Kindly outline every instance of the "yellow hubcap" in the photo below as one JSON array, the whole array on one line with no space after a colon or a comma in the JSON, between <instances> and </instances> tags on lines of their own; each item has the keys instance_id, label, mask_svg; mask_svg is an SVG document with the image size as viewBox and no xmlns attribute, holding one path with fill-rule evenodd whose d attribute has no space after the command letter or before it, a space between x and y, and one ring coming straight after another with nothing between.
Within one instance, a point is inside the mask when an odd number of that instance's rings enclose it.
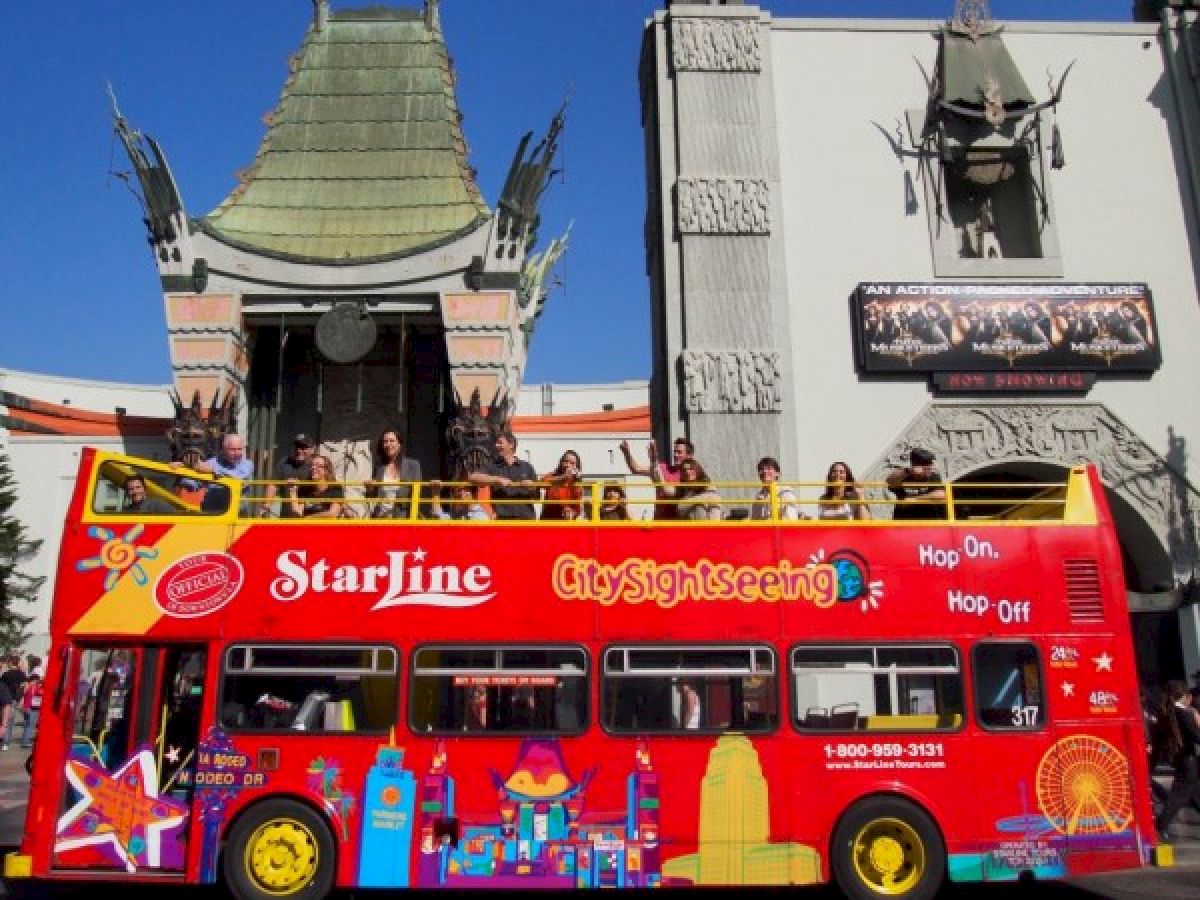
<instances>
[{"instance_id":1,"label":"yellow hubcap","mask_svg":"<svg viewBox=\"0 0 1200 900\"><path fill-rule=\"evenodd\" d=\"M859 879L873 891L882 895L897 896L909 892L920 882L927 865L926 852L921 838L907 822L899 819L887 818L872 821L864 826L855 837L852 847L854 867Z\"/></svg>"},{"instance_id":2,"label":"yellow hubcap","mask_svg":"<svg viewBox=\"0 0 1200 900\"><path fill-rule=\"evenodd\" d=\"M276 819L265 823L255 830L247 844L245 856L246 871L261 888L268 893L279 896L293 894L305 887L316 874L319 860L317 842L314 833L303 823L290 819Z\"/></svg>"}]
</instances>

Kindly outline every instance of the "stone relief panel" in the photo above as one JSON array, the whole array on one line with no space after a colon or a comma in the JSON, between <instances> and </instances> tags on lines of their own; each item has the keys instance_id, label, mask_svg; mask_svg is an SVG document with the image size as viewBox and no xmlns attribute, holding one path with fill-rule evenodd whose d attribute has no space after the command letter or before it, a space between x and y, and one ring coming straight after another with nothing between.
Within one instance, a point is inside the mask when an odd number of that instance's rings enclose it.
<instances>
[{"instance_id":1,"label":"stone relief panel","mask_svg":"<svg viewBox=\"0 0 1200 900\"><path fill-rule=\"evenodd\" d=\"M733 72L761 72L763 53L759 26L756 21L682 18L673 18L671 24L672 63L675 71Z\"/></svg>"},{"instance_id":2,"label":"stone relief panel","mask_svg":"<svg viewBox=\"0 0 1200 900\"><path fill-rule=\"evenodd\" d=\"M735 235L770 235L770 197L767 182L762 178L736 177L682 177L676 182L676 226L681 234Z\"/></svg>"},{"instance_id":3,"label":"stone relief panel","mask_svg":"<svg viewBox=\"0 0 1200 900\"><path fill-rule=\"evenodd\" d=\"M1200 534L1200 495L1131 429L1101 404L1023 404L978 406L932 405L888 450L885 456L863 478L869 482L882 482L891 468L906 465L910 449L921 446L937 455L937 470L948 480L1007 461L1047 460L1067 465L1096 463L1104 483L1125 499L1173 552L1178 571L1189 567L1197 558L1196 548ZM882 506L877 513L888 515Z\"/></svg>"},{"instance_id":4,"label":"stone relief panel","mask_svg":"<svg viewBox=\"0 0 1200 900\"><path fill-rule=\"evenodd\" d=\"M777 351L757 350L684 350L680 357L684 383L686 409L693 413L780 413L783 405L780 355Z\"/></svg>"}]
</instances>

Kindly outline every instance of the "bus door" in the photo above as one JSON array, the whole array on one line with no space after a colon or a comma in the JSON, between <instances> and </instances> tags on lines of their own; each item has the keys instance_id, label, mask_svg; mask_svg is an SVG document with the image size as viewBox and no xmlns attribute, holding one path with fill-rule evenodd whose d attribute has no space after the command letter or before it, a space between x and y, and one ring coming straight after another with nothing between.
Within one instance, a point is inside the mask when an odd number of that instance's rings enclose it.
<instances>
[{"instance_id":1,"label":"bus door","mask_svg":"<svg viewBox=\"0 0 1200 900\"><path fill-rule=\"evenodd\" d=\"M981 835L979 862L981 871L968 874L990 880L1014 880L1026 871L1041 877L1064 876L1066 846L1058 813L1047 806L1050 798L1039 778L1046 772L1042 762L1054 753L1056 734L1048 715L1044 664L1033 641L979 641L972 650L974 716L979 729L973 742L972 773L979 794L972 800L979 812Z\"/></svg>"},{"instance_id":2,"label":"bus door","mask_svg":"<svg viewBox=\"0 0 1200 900\"><path fill-rule=\"evenodd\" d=\"M64 768L63 793L56 828L53 863L57 869L119 869L129 874L184 871L204 683L206 651L198 646L86 647L80 650L72 736Z\"/></svg>"}]
</instances>

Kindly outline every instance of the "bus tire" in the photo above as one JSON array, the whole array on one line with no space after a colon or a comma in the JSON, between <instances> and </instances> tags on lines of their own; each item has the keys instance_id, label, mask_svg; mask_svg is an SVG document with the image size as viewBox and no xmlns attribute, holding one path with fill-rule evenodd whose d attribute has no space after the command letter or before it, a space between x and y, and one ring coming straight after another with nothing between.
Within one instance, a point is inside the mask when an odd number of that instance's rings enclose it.
<instances>
[{"instance_id":1,"label":"bus tire","mask_svg":"<svg viewBox=\"0 0 1200 900\"><path fill-rule=\"evenodd\" d=\"M879 900L883 898L902 898L906 900L928 900L936 894L945 879L946 855L941 835L931 818L913 803L895 796L877 796L863 799L848 810L836 827L830 851L833 874L838 886L846 896L855 900Z\"/></svg>"},{"instance_id":2,"label":"bus tire","mask_svg":"<svg viewBox=\"0 0 1200 900\"><path fill-rule=\"evenodd\" d=\"M237 820L229 833L223 853L223 872L228 889L237 900L322 900L333 887L336 864L335 843L326 822L310 807L294 800L276 798L266 800L247 809Z\"/></svg>"}]
</instances>

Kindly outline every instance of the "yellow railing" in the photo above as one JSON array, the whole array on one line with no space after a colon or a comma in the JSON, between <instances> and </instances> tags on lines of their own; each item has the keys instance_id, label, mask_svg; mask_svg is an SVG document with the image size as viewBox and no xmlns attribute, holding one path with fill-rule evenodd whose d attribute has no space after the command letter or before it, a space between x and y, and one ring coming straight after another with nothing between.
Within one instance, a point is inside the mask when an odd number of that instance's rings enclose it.
<instances>
[{"instance_id":1,"label":"yellow railing","mask_svg":"<svg viewBox=\"0 0 1200 900\"><path fill-rule=\"evenodd\" d=\"M91 521L126 515L147 519L187 519L199 515L212 519L304 521L284 507L292 502L318 509L341 504L339 520L435 521L439 518L521 520L504 514L514 507L531 507L536 517L558 508L564 513L555 520L569 525L572 519L591 522L622 521L605 497L606 490L616 487L627 495L619 504L629 521L685 524L703 522L736 525L766 521L799 526L817 523L871 524L903 519L915 522L1061 522L1087 524L1096 521L1096 510L1085 468L1076 468L1061 482L1033 483L965 482L909 485L912 489L942 492L936 499L917 497L897 500L882 481L859 483L851 496L838 495L839 486L820 482L787 482L765 486L758 482L719 482L708 484L656 484L646 480L577 482L578 495L565 499L548 499L543 495L551 485L541 482L521 485L533 495L527 498L503 498L481 488L479 500L473 495L452 496L456 487L475 487L463 482L416 482L412 483L326 482L341 495L327 498L311 495L321 483L222 479L159 463L100 453L86 519ZM137 512L96 506L100 482L109 481L108 496L135 472L145 475L149 497L170 500L171 511ZM177 486L208 491L198 507L171 496ZM294 499L288 489L297 487Z\"/></svg>"},{"instance_id":2,"label":"yellow railing","mask_svg":"<svg viewBox=\"0 0 1200 900\"><path fill-rule=\"evenodd\" d=\"M978 482L910 485L944 492L944 499L895 499L883 483L861 483L859 497L826 499L824 495L829 485L823 482L790 482L773 485L766 497L756 496L762 485L757 482L716 482L694 485L694 492L679 497L679 485L667 486L678 494L668 497L645 482L624 482L621 488L636 495L621 501L630 521L671 521L660 518L667 509L676 521L718 521L732 523L769 521L787 523L892 521L896 507L906 507L913 520L957 522L962 521L1067 521L1070 481L1053 483L998 483ZM530 498L466 497L440 496L435 502L428 482L391 483L388 488L398 496L380 497L367 495L368 482L327 482L341 489L342 496L327 498L299 496L297 503L318 505L342 504L344 519L430 520L441 517L458 518L455 513L474 507L489 509L488 518L504 518L503 507L533 507L536 515L558 507L565 513L555 521L611 521L613 506L605 502L604 492L613 482L592 481L578 484L579 498L550 499L541 495L551 484L539 482L530 485L536 496ZM278 494L271 502L265 499L267 485L282 487L281 482L255 481L243 483L243 517L290 519L280 513L280 504L289 502ZM444 489L471 485L460 482L437 482ZM315 482L297 482L302 487L320 489ZM387 511L401 506L398 514Z\"/></svg>"}]
</instances>

